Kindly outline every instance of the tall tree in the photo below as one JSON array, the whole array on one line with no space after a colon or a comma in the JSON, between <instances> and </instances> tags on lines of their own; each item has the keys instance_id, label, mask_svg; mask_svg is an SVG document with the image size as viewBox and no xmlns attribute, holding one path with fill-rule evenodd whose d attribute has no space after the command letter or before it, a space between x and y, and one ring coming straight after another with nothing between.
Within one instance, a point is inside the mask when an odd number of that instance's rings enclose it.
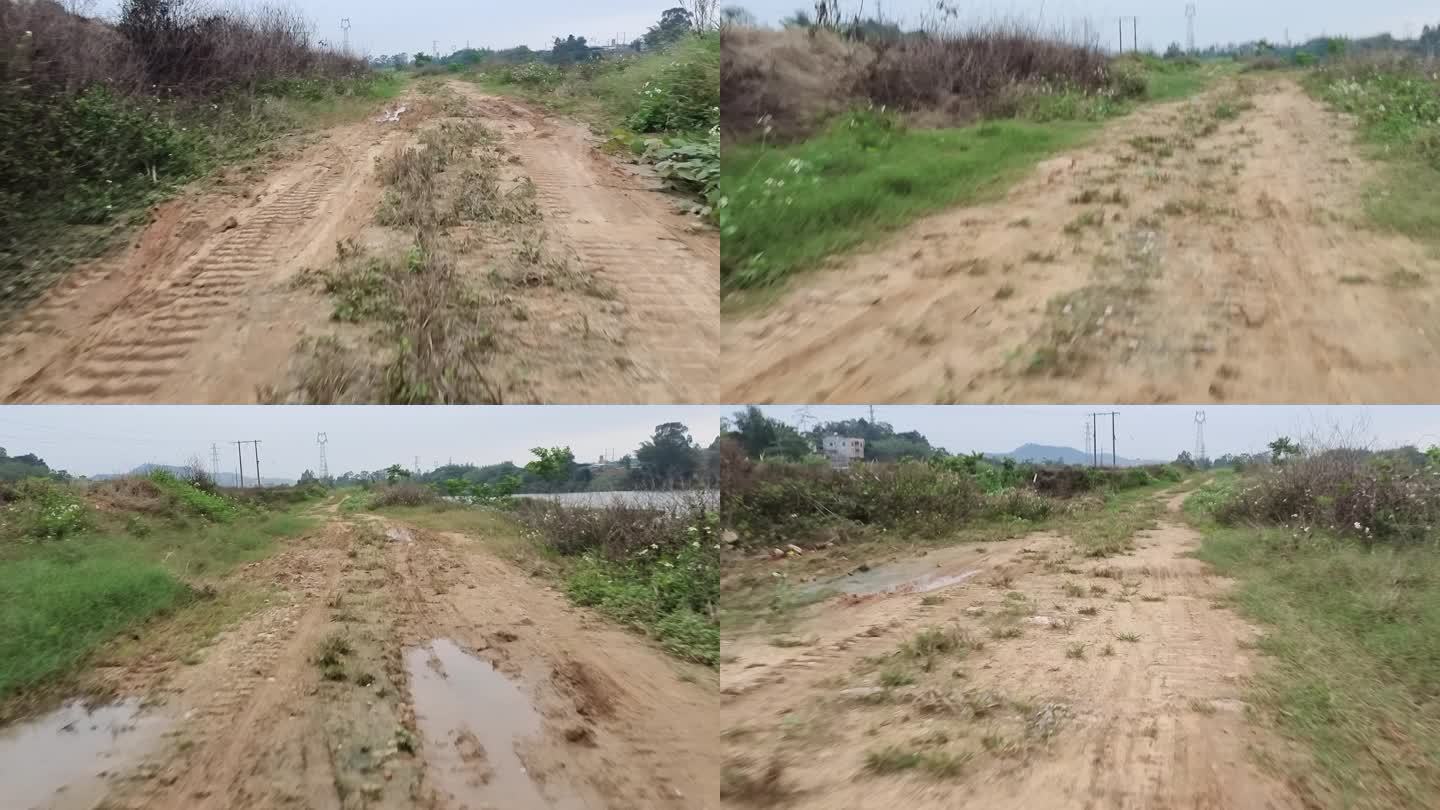
<instances>
[{"instance_id":1,"label":"tall tree","mask_svg":"<svg viewBox=\"0 0 1440 810\"><path fill-rule=\"evenodd\" d=\"M700 464L699 447L694 443L685 424L675 422L657 425L651 439L642 443L635 455L642 474L653 484L674 484L686 482L693 478Z\"/></svg>"}]
</instances>

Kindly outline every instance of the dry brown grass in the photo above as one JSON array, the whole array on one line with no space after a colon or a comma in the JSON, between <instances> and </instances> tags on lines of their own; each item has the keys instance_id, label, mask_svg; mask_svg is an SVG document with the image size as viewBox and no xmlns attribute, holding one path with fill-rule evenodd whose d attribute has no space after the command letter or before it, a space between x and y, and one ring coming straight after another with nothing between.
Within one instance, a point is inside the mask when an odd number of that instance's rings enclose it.
<instances>
[{"instance_id":1,"label":"dry brown grass","mask_svg":"<svg viewBox=\"0 0 1440 810\"><path fill-rule=\"evenodd\" d=\"M1034 23L1006 21L959 31L945 31L900 37L879 37L860 42L822 30L731 28L722 32L722 124L728 132L744 137L790 139L803 136L831 116L853 106L875 105L908 112L930 112L949 123L967 122L983 115L1013 114L1024 87L1064 87L1093 92L1112 87L1133 94L1136 88L1119 82L1107 56L1094 44L1079 44L1064 31L1047 32Z\"/></svg>"}]
</instances>

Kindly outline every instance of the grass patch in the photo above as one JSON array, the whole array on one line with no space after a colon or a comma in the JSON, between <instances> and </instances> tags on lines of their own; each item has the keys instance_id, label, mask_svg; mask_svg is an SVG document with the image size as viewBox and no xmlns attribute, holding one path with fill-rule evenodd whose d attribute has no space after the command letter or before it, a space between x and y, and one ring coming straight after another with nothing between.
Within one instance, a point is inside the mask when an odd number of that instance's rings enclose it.
<instances>
[{"instance_id":1,"label":"grass patch","mask_svg":"<svg viewBox=\"0 0 1440 810\"><path fill-rule=\"evenodd\" d=\"M277 538L299 534L313 526L313 520L291 513L246 513L224 524L174 521L157 526L108 515L93 527L62 542L50 541L0 544L0 698L76 669L98 648L149 618L178 611L164 641L181 655L260 603L263 595L252 593L218 594L210 587L193 588L185 583L218 577L241 564L259 559L271 551ZM126 528L144 526L136 535Z\"/></svg>"},{"instance_id":2,"label":"grass patch","mask_svg":"<svg viewBox=\"0 0 1440 810\"><path fill-rule=\"evenodd\" d=\"M1432 545L1365 548L1359 541L1317 535L1300 536L1290 528L1225 528L1201 521L1205 537L1198 556L1239 582L1232 598L1242 612L1266 628L1257 648L1266 656L1249 698L1285 734L1311 752L1307 761L1284 764L1295 782L1316 795L1337 795L1349 807L1421 809L1440 804L1440 708L1436 702L1436 684L1440 682L1440 561Z\"/></svg>"},{"instance_id":3,"label":"grass patch","mask_svg":"<svg viewBox=\"0 0 1440 810\"><path fill-rule=\"evenodd\" d=\"M823 257L852 248L902 226L921 215L955 205L973 203L997 195L1041 158L1080 143L1097 128L1094 123L1062 121L1043 124L1018 121L995 121L957 129L907 130L893 117L857 112L838 120L830 128L808 141L779 147L728 145L721 177L722 285L726 291L779 285L795 272L815 266Z\"/></svg>"},{"instance_id":4,"label":"grass patch","mask_svg":"<svg viewBox=\"0 0 1440 810\"><path fill-rule=\"evenodd\" d=\"M1381 228L1435 243L1440 233L1440 136L1434 123L1440 119L1440 83L1433 70L1417 60L1340 60L1311 73L1303 82L1310 92L1333 107L1356 116L1360 124L1360 132L1373 158L1390 163L1376 184L1367 190L1365 207L1370 220Z\"/></svg>"}]
</instances>

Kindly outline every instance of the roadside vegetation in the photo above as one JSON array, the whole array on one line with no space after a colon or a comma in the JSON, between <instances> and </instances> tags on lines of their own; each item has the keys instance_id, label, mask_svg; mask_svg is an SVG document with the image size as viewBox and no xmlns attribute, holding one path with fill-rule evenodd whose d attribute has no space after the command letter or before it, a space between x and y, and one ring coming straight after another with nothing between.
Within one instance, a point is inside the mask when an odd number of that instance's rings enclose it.
<instances>
[{"instance_id":1,"label":"roadside vegetation","mask_svg":"<svg viewBox=\"0 0 1440 810\"><path fill-rule=\"evenodd\" d=\"M26 134L0 143L0 306L11 308L35 297L74 263L99 254L146 218L147 207L221 166L261 157L277 148L277 137L298 128L331 123L362 114L400 91L403 81L371 72L362 61L317 47L304 20L279 8L204 7L190 0L125 0L113 21L82 17L58 3L0 0L0 131Z\"/></svg>"},{"instance_id":2,"label":"roadside vegetation","mask_svg":"<svg viewBox=\"0 0 1440 810\"><path fill-rule=\"evenodd\" d=\"M856 461L839 470L815 453L798 460L749 450L746 442L764 438L764 426L782 435L789 428L756 412L736 413L721 439L721 528L726 532L722 610L727 629L765 621L782 626L794 608L835 595L823 587L797 586L868 568L868 561L922 554L935 547L997 542L1048 529L1069 536L1080 557L1101 558L1131 550L1135 532L1154 526L1164 508L1154 493L1179 486L1189 473L1179 465L1109 468L1027 463L980 454L954 455L933 448L921 453L919 434L907 433L913 455L885 461ZM833 424L817 426L816 435L831 435ZM882 434L889 426L873 426Z\"/></svg>"},{"instance_id":3,"label":"roadside vegetation","mask_svg":"<svg viewBox=\"0 0 1440 810\"><path fill-rule=\"evenodd\" d=\"M1440 561L1436 552L1440 519L1440 450L1423 454L1413 448L1380 453L1344 448L1314 451L1296 447L1273 461L1218 476L1188 498L1185 511L1206 536L1199 555L1239 583L1232 598L1242 612L1263 627L1257 648L1265 657L1250 697L1265 719L1301 745L1301 759L1269 761L1317 805L1368 808L1429 808L1440 802L1440 712L1435 685L1440 682Z\"/></svg>"},{"instance_id":4,"label":"roadside vegetation","mask_svg":"<svg viewBox=\"0 0 1440 810\"><path fill-rule=\"evenodd\" d=\"M619 495L595 505L575 505L547 499L516 497L521 489L561 491L589 465L577 464L569 448L534 448L532 460L522 467L511 464L503 475L465 478L481 469L452 470L423 482L415 480L397 464L348 509L349 495L341 510L371 509L427 528L461 533L482 539L494 552L527 570L559 580L574 603L595 608L618 623L648 635L673 655L713 667L718 665L719 519L714 503L689 488L712 484L702 451L678 422L656 426L655 433L634 452L632 486L669 491L668 498L653 502Z\"/></svg>"},{"instance_id":5,"label":"roadside vegetation","mask_svg":"<svg viewBox=\"0 0 1440 810\"><path fill-rule=\"evenodd\" d=\"M161 615L175 617L171 643L194 648L264 595L227 587L224 576L238 565L260 559L272 550L278 539L302 534L314 524L300 510L326 493L323 487L312 486L255 490L220 490L199 471L186 480L161 470L151 474L94 482L70 482L54 477L32 477L0 484L0 701L71 673L103 646L120 643L148 620Z\"/></svg>"},{"instance_id":6,"label":"roadside vegetation","mask_svg":"<svg viewBox=\"0 0 1440 810\"><path fill-rule=\"evenodd\" d=\"M934 210L977 201L1000 192L1043 157L1083 142L1102 123L1146 101L1169 101L1195 93L1234 64L1130 55L1111 59L1095 43L1080 42L1066 32L1047 32L1033 26L1007 24L966 30L856 35L864 26L834 31L793 27L779 32L734 26L723 33L726 100L722 122L730 139L721 185L722 283L725 292L774 286L832 254L852 248Z\"/></svg>"},{"instance_id":7,"label":"roadside vegetation","mask_svg":"<svg viewBox=\"0 0 1440 810\"><path fill-rule=\"evenodd\" d=\"M1362 135L1375 157L1390 164L1379 184L1367 192L1367 211L1377 225L1412 237L1435 242L1440 232L1440 81L1433 62L1398 52L1371 53L1327 61L1308 74L1305 83L1311 92L1336 109L1357 117Z\"/></svg>"},{"instance_id":8,"label":"roadside vegetation","mask_svg":"<svg viewBox=\"0 0 1440 810\"><path fill-rule=\"evenodd\" d=\"M497 58L457 68L460 76L494 92L512 94L554 110L586 120L608 140L608 148L654 164L659 174L679 189L705 201L703 214L711 216L717 195L720 166L720 40L718 32L703 21L697 22L687 10L669 9L641 44L644 51L628 50L578 58L572 55L585 47L584 39L556 40L550 61L506 62Z\"/></svg>"}]
</instances>

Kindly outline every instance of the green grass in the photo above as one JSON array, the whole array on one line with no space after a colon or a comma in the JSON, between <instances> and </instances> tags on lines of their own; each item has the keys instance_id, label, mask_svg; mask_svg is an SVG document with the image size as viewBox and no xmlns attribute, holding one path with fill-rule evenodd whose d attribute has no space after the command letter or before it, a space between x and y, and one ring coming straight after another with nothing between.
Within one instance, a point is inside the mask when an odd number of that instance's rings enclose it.
<instances>
[{"instance_id":1,"label":"green grass","mask_svg":"<svg viewBox=\"0 0 1440 810\"><path fill-rule=\"evenodd\" d=\"M726 290L773 286L831 254L874 240L923 214L954 205L974 203L1001 192L1039 159L1080 143L1099 126L1089 122L1056 122L1043 124L1015 121L989 122L959 129L905 130L874 116L858 114L843 118L826 131L803 143L768 148L754 144L727 146L721 178L722 278Z\"/></svg>"},{"instance_id":2,"label":"green grass","mask_svg":"<svg viewBox=\"0 0 1440 810\"><path fill-rule=\"evenodd\" d=\"M1364 65L1342 62L1311 73L1301 82L1310 92L1333 107L1356 116L1371 157L1389 164L1376 183L1366 190L1366 211L1371 220L1381 228L1433 242L1440 240L1440 126L1440 82L1423 72L1405 73L1370 68Z\"/></svg>"},{"instance_id":3,"label":"green grass","mask_svg":"<svg viewBox=\"0 0 1440 810\"><path fill-rule=\"evenodd\" d=\"M594 607L618 622L640 629L655 638L669 652L678 657L714 667L719 663L719 625L706 611L718 598L718 570L707 550L686 548L658 559L620 563L592 554L581 556L566 576L566 592L579 604Z\"/></svg>"},{"instance_id":4,"label":"green grass","mask_svg":"<svg viewBox=\"0 0 1440 810\"><path fill-rule=\"evenodd\" d=\"M1244 615L1260 624L1264 634L1258 644L1263 656L1250 699L1280 731L1303 746L1308 758L1283 764L1293 782L1313 795L1335 797L1326 804L1363 810L1432 808L1440 805L1440 582L1440 557L1434 547L1365 549L1348 541L1316 536L1297 537L1292 528L1229 529L1197 520L1206 535L1198 556L1239 582L1232 598Z\"/></svg>"},{"instance_id":5,"label":"green grass","mask_svg":"<svg viewBox=\"0 0 1440 810\"><path fill-rule=\"evenodd\" d=\"M268 553L278 538L300 534L312 526L314 521L289 512L255 516L249 515L227 524L180 525L142 531L143 536L127 535L121 526L103 524L94 531L62 541L11 542L0 548L0 698L75 668L92 652L122 632L156 615L194 603L207 618L194 624L194 637L213 631L215 617L227 615L235 605L229 602L217 608L210 593L193 591L185 582L219 575Z\"/></svg>"},{"instance_id":6,"label":"green grass","mask_svg":"<svg viewBox=\"0 0 1440 810\"><path fill-rule=\"evenodd\" d=\"M827 129L802 142L780 146L728 143L721 175L722 288L725 293L773 287L786 282L794 273L817 266L824 258L873 241L923 215L952 206L980 203L1001 193L1039 160L1084 143L1108 118L1126 113L1134 105L1122 102L1105 103L1064 94L1029 100L1019 120L993 120L961 128L907 131L894 117L861 110L835 119ZM1162 64L1145 70L1149 101L1172 101L1192 95L1232 69L1227 65L1180 66Z\"/></svg>"}]
</instances>

